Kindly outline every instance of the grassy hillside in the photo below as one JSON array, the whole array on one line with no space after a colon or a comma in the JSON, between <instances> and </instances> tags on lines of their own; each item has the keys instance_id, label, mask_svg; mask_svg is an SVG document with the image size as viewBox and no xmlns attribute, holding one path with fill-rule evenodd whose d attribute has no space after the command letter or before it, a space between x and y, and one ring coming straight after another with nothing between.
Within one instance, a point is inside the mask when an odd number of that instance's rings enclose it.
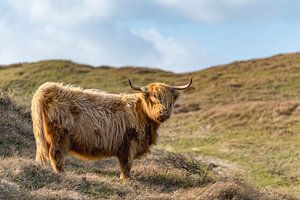
<instances>
[{"instance_id":1,"label":"grassy hillside","mask_svg":"<svg viewBox=\"0 0 300 200\"><path fill-rule=\"evenodd\" d=\"M183 93L182 97L177 104L173 117L161 127L158 149L168 155L167 151L180 153L207 164L210 169L221 177L238 177L262 188L269 188L280 193L287 193L300 197L300 176L299 171L300 161L300 54L285 54L263 59L235 62L227 65L219 66L187 74L178 74L152 69L127 67L123 68L100 67L96 68L67 61L44 61L33 63L17 64L0 68L0 88L20 105L24 106L28 110L33 93L42 82L53 81L71 83L87 88L96 88L116 93L123 92L131 92L126 79L131 78L135 84L141 85L156 81L165 82L171 84L181 84L186 82L191 75L194 79L192 87ZM188 179L183 180L185 186L174 189L170 192L168 178L157 181L166 183L167 191L151 189L147 192L162 193L162 197L179 194L194 195L201 192L200 182L201 176L190 181L200 185L185 185L189 183ZM161 168L152 160L163 159L158 153L148 160L142 160L136 169L135 173L139 174L139 165L144 166L143 162L154 162L154 168ZM22 160L17 153L15 157L9 154L7 159L17 159L26 166L37 166L31 161ZM70 161L71 165L67 173L76 173L78 163ZM93 171L94 164L90 164L87 173L95 178L99 173ZM16 144L16 148L13 144L13 152L21 152ZM83 171L87 170L81 163L79 169ZM62 182L66 181L68 174L61 178ZM181 171L169 175L174 176L178 173L186 173ZM99 165L104 166L106 162L101 161ZM130 185L131 189L123 189L134 190L134 186ZM147 173L155 173L148 169ZM225 184L235 184L233 181ZM1 145L8 145L4 141ZM42 185L40 189L46 189ZM28 129L19 128L23 131ZM26 182L28 178L23 178ZM112 195L116 195L113 191Z\"/></svg>"}]
</instances>

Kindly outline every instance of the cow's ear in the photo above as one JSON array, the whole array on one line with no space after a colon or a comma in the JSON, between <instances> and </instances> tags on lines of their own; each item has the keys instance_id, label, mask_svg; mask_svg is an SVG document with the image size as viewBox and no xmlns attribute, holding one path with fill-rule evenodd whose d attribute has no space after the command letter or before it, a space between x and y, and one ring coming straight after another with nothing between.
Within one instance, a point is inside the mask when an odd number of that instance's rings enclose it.
<instances>
[{"instance_id":1,"label":"cow's ear","mask_svg":"<svg viewBox=\"0 0 300 200\"><path fill-rule=\"evenodd\" d=\"M150 95L149 89L146 87L142 87L141 89L144 95L145 97L146 95L146 97Z\"/></svg>"}]
</instances>

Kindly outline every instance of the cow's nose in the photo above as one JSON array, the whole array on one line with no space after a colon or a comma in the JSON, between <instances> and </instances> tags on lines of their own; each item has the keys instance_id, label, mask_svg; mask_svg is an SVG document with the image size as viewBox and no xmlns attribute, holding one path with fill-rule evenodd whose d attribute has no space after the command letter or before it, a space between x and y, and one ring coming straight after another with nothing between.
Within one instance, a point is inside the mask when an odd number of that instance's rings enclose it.
<instances>
[{"instance_id":1,"label":"cow's nose","mask_svg":"<svg viewBox=\"0 0 300 200\"><path fill-rule=\"evenodd\" d=\"M164 110L160 111L160 113L158 119L160 121L164 121L169 118L170 114L169 111L165 110Z\"/></svg>"},{"instance_id":2,"label":"cow's nose","mask_svg":"<svg viewBox=\"0 0 300 200\"><path fill-rule=\"evenodd\" d=\"M168 116L169 115L169 111L167 110L162 110L161 112L160 110L160 115L163 116Z\"/></svg>"}]
</instances>

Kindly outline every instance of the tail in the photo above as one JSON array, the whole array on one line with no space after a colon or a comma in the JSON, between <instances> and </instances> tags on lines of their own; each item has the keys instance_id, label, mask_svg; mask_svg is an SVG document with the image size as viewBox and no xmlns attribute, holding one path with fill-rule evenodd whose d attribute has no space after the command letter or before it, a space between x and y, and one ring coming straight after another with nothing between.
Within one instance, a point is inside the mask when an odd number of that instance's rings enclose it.
<instances>
[{"instance_id":1,"label":"tail","mask_svg":"<svg viewBox=\"0 0 300 200\"><path fill-rule=\"evenodd\" d=\"M44 165L48 164L49 160L49 147L45 137L44 128L44 112L42 103L37 92L34 96L32 101L31 112L32 114L33 130L36 143L36 161L37 161Z\"/></svg>"}]
</instances>

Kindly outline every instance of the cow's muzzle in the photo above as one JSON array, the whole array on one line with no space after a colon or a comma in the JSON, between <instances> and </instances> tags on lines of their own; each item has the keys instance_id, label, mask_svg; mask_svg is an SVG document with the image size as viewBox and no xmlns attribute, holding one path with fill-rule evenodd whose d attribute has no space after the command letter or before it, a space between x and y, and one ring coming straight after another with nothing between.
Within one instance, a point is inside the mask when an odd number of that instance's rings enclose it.
<instances>
[{"instance_id":1,"label":"cow's muzzle","mask_svg":"<svg viewBox=\"0 0 300 200\"><path fill-rule=\"evenodd\" d=\"M162 122L166 120L170 117L170 112L166 110L164 110L160 112L158 117L157 118L158 121Z\"/></svg>"}]
</instances>

